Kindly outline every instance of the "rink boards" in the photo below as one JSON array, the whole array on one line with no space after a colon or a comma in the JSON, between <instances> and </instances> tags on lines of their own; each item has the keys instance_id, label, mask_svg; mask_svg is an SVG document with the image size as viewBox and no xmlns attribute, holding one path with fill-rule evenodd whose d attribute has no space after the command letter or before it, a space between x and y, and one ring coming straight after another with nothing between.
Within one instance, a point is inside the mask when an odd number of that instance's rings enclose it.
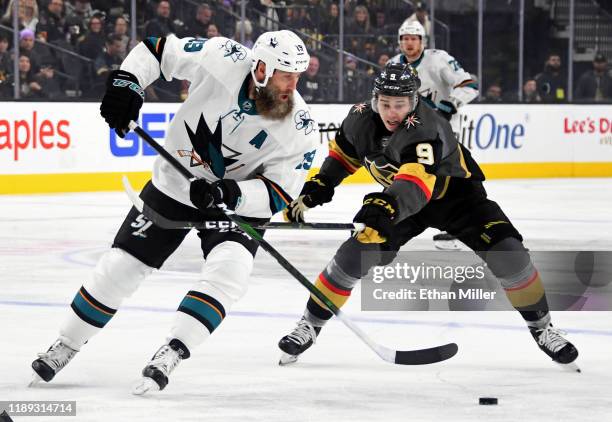
<instances>
[{"instance_id":1,"label":"rink boards","mask_svg":"<svg viewBox=\"0 0 612 422\"><path fill-rule=\"evenodd\" d=\"M0 117L0 194L121 190L120 176L127 173L135 185L141 185L148 180L156 153L133 134L129 134L125 139L118 138L100 117L98 103L43 103L3 102L3 111ZM465 106L453 122L460 139L482 166L488 178L583 177L612 177L612 108L608 105L499 105L480 104ZM143 106L139 124L159 141L163 142L166 128L180 104L174 103L150 103ZM310 113L315 122L314 129L336 129L350 110L350 105L325 104L311 106ZM327 154L327 142L334 137L334 132L321 132L319 150L312 171L316 170ZM362 169L346 181L356 183L371 183L369 175Z\"/></svg>"}]
</instances>

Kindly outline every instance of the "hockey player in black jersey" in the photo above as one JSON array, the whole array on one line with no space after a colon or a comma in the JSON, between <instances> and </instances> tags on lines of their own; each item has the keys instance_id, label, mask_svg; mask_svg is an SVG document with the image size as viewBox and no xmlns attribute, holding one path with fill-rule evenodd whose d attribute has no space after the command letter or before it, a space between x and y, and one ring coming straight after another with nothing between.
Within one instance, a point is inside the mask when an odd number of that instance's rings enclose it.
<instances>
[{"instance_id":1,"label":"hockey player in black jersey","mask_svg":"<svg viewBox=\"0 0 612 422\"><path fill-rule=\"evenodd\" d=\"M496 202L489 199L483 186L484 174L467 149L457 142L450 125L445 119L419 99L418 90L420 83L417 71L408 64L388 63L376 79L371 102L354 105L343 122L318 174L305 184L298 198L287 209L288 220L304 221L303 214L308 209L331 201L336 186L363 165L383 188L382 192L367 193L353 221L366 227L342 244L333 258L318 277L315 284L338 307L344 306L357 282L374 266L389 264L389 252L397 252L401 246L431 226L455 236L478 254L501 283L511 304L520 312L539 348L556 362L576 369L577 349L563 337L564 333L552 326L546 297L538 272L533 266L520 234ZM280 364L295 362L298 356L312 345L323 326L333 315L319 300L311 295L303 316L293 331L279 341L279 346L283 353ZM495 252L513 251L510 255Z\"/></svg>"}]
</instances>

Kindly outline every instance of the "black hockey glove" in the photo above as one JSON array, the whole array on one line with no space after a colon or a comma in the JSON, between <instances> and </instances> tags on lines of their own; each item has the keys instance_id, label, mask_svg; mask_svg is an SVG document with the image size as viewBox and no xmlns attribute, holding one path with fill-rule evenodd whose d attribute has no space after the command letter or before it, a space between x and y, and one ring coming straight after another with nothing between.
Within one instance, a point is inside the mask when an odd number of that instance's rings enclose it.
<instances>
[{"instance_id":1,"label":"black hockey glove","mask_svg":"<svg viewBox=\"0 0 612 422\"><path fill-rule=\"evenodd\" d=\"M334 187L330 180L324 175L319 174L314 176L308 181L304 185L297 199L293 200L284 211L285 221L301 223L305 222L304 217L304 212L311 208L330 202L334 194Z\"/></svg>"},{"instance_id":2,"label":"black hockey glove","mask_svg":"<svg viewBox=\"0 0 612 422\"><path fill-rule=\"evenodd\" d=\"M226 179L217 181L211 184L203 179L198 179L191 183L190 188L190 200L199 210L204 211L218 204L225 203L228 209L235 210L241 198L241 192L237 182L231 179Z\"/></svg>"},{"instance_id":3,"label":"black hockey glove","mask_svg":"<svg viewBox=\"0 0 612 422\"><path fill-rule=\"evenodd\" d=\"M442 100L437 106L438 111L446 120L450 121L453 115L457 113L457 109L454 104L448 101L444 100Z\"/></svg>"},{"instance_id":4,"label":"black hockey glove","mask_svg":"<svg viewBox=\"0 0 612 422\"><path fill-rule=\"evenodd\" d=\"M393 221L397 214L397 201L390 195L383 193L370 193L365 196L362 207L352 221L356 223L361 223L366 226L364 230L355 233L354 237L362 243L384 243L388 241L392 235L394 228Z\"/></svg>"},{"instance_id":5,"label":"black hockey glove","mask_svg":"<svg viewBox=\"0 0 612 422\"><path fill-rule=\"evenodd\" d=\"M123 139L129 130L128 125L131 120L137 120L139 112L144 100L144 91L140 85L135 75L123 70L114 70L110 74L107 80L106 87L106 91L101 103L100 110L101 115L112 129Z\"/></svg>"}]
</instances>

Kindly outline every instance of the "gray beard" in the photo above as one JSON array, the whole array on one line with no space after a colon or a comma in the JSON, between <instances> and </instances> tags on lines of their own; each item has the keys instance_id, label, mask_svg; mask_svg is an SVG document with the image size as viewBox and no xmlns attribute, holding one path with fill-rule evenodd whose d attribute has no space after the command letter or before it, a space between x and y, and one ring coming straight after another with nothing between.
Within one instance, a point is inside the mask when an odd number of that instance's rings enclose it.
<instances>
[{"instance_id":1,"label":"gray beard","mask_svg":"<svg viewBox=\"0 0 612 422\"><path fill-rule=\"evenodd\" d=\"M276 88L267 85L266 87L260 88L255 91L255 103L257 111L262 117L273 120L281 120L283 119L292 112L294 104L292 93L286 102L284 102L277 100L279 92Z\"/></svg>"}]
</instances>

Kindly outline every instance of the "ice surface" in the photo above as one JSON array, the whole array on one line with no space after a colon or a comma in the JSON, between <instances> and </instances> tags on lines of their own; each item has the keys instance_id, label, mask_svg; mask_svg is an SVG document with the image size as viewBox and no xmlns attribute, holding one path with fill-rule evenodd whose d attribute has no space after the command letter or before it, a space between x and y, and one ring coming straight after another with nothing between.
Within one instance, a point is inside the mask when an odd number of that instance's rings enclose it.
<instances>
[{"instance_id":1,"label":"ice surface","mask_svg":"<svg viewBox=\"0 0 612 422\"><path fill-rule=\"evenodd\" d=\"M305 306L308 293L262 250L258 255L247 296L235 306L218 331L174 372L165 391L138 398L129 393L144 365L163 341L179 301L198 276L201 258L197 236L191 234L162 270L154 273L124 305L106 328L86 345L71 364L50 383L28 390L31 361L54 341L69 303L103 251L108 247L130 204L122 192L25 196L0 196L0 327L2 338L0 353L0 400L77 400L77 416L67 420L168 421L447 421L612 421L612 312L555 313L552 320L567 332L580 351L581 374L563 372L538 350L517 312L459 313L407 313L361 312L358 287L345 309L375 340L398 349L427 347L451 341L459 343L459 355L444 363L419 367L402 367L384 363L341 324L334 321L325 328L316 344L295 366L278 367L277 340L291 329ZM612 179L488 181L489 196L498 201L525 237L528 248L543 250L612 250ZM347 232L269 232L266 239L310 278L314 278L346 237ZM309 212L310 221L351 221L364 193L376 187L351 185L339 188L333 204ZM430 230L409 243L404 249L433 249ZM479 396L499 397L499 406L478 406ZM30 417L29 421L50 419Z\"/></svg>"}]
</instances>

